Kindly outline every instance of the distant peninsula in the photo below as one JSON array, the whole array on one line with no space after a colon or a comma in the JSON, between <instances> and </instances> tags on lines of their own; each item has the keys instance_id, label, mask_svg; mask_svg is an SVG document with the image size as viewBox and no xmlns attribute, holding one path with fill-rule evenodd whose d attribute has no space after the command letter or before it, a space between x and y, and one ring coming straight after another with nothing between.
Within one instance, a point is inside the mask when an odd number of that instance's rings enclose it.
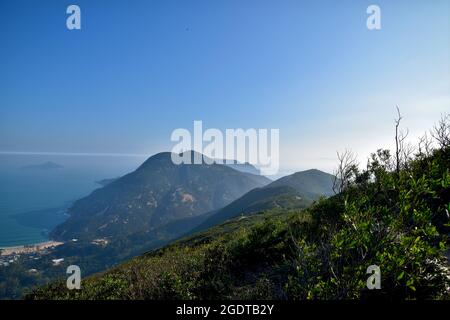
<instances>
[{"instance_id":1,"label":"distant peninsula","mask_svg":"<svg viewBox=\"0 0 450 320\"><path fill-rule=\"evenodd\" d=\"M22 169L29 170L50 170L59 169L63 168L63 166L53 162L49 161L47 161L47 162L39 164L28 165L26 166L21 167Z\"/></svg>"},{"instance_id":2,"label":"distant peninsula","mask_svg":"<svg viewBox=\"0 0 450 320\"><path fill-rule=\"evenodd\" d=\"M110 179L105 179L97 181L95 182L98 184L102 186L103 187L109 184L118 179L119 178L108 178Z\"/></svg>"}]
</instances>

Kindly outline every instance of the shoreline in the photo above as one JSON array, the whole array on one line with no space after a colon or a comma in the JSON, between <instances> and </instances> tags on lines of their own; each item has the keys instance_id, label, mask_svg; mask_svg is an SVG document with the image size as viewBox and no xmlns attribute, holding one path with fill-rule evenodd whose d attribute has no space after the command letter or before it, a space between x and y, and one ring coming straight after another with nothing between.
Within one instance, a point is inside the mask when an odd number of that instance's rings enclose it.
<instances>
[{"instance_id":1,"label":"shoreline","mask_svg":"<svg viewBox=\"0 0 450 320\"><path fill-rule=\"evenodd\" d=\"M36 253L47 249L52 248L59 246L63 244L63 242L53 241L49 240L51 241L47 241L33 244L5 247L0 247L0 256L6 256L16 254L25 254Z\"/></svg>"}]
</instances>

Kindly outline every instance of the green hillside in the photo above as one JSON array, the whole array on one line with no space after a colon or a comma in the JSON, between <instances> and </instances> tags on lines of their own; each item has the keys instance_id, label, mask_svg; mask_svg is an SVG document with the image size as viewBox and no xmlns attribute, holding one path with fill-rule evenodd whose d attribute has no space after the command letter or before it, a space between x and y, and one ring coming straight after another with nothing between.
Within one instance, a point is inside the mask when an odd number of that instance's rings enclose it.
<instances>
[{"instance_id":1,"label":"green hillside","mask_svg":"<svg viewBox=\"0 0 450 320\"><path fill-rule=\"evenodd\" d=\"M291 175L283 177L271 183L268 187L289 186L296 190L298 193L302 194L304 198L308 198L311 200L317 200L321 196L330 196L334 194L333 189L334 176L316 169L311 169L309 170L297 172Z\"/></svg>"},{"instance_id":2,"label":"green hillside","mask_svg":"<svg viewBox=\"0 0 450 320\"><path fill-rule=\"evenodd\" d=\"M241 216L253 214L257 212L276 208L280 209L299 208L305 208L313 202L308 199L304 199L296 190L288 186L278 186L280 187L261 188L257 188L248 192L248 193L223 208L211 213L209 217L198 226L189 232L190 233L201 231L230 219Z\"/></svg>"},{"instance_id":3,"label":"green hillside","mask_svg":"<svg viewBox=\"0 0 450 320\"><path fill-rule=\"evenodd\" d=\"M349 164L343 166L345 180L341 184L344 188L338 195L318 201L308 209L273 209L247 217L240 217L136 258L100 274L84 279L81 290L68 291L63 283L56 282L36 289L28 295L29 299L278 299L365 299L375 297L394 299L440 299L449 298L450 274L445 253L448 246L450 199L450 145L441 143L435 150L419 150L414 157L400 158L383 149L373 154L365 170ZM367 268L375 264L381 269L381 290L366 290Z\"/></svg>"},{"instance_id":4,"label":"green hillside","mask_svg":"<svg viewBox=\"0 0 450 320\"><path fill-rule=\"evenodd\" d=\"M292 174L281 178L271 183L264 187L252 190L223 208L211 213L209 217L205 218L203 222L190 233L206 229L210 227L241 215L248 215L260 211L275 209L305 208L320 198L329 196L333 194L332 187L333 189L334 176L319 170L313 169Z\"/></svg>"}]
</instances>

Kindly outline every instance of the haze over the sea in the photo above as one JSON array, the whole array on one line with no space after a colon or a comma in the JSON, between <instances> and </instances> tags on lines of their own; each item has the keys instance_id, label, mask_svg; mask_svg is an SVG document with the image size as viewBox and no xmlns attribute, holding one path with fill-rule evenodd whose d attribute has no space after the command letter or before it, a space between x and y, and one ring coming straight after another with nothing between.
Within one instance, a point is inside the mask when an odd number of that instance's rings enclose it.
<instances>
[{"instance_id":1,"label":"haze over the sea","mask_svg":"<svg viewBox=\"0 0 450 320\"><path fill-rule=\"evenodd\" d=\"M0 247L5 247L32 244L48 240L46 233L53 226L65 219L65 209L75 200L87 195L92 191L101 186L95 182L102 179L117 177L135 169L143 159L136 157L88 156L11 155L0 155L0 213ZM46 169L37 168L33 169L26 169L22 167L45 164L48 160L62 166L62 168Z\"/></svg>"}]
</instances>

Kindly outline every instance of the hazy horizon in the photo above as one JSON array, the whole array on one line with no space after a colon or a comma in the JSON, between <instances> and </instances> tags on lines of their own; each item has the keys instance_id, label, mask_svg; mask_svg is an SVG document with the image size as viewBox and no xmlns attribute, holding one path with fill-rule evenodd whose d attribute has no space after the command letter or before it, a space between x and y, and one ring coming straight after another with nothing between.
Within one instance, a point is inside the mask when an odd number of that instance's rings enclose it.
<instances>
[{"instance_id":1,"label":"hazy horizon","mask_svg":"<svg viewBox=\"0 0 450 320\"><path fill-rule=\"evenodd\" d=\"M2 49L0 53L0 86L4 89L0 98L0 152L12 152L128 155L150 155L171 149L170 133L178 127L192 130L193 120L202 120L206 128L280 128L280 169L296 171L313 167L330 172L335 164L336 152L351 148L363 162L375 149L393 147L395 106L399 106L404 117L403 126L409 128L411 141L431 127L450 104L450 41L448 37L450 10L448 1L434 1L432 7L425 1L378 1L382 15L382 30L368 30L366 25L368 1L316 1L312 4L293 1L280 2L240 1L156 2L136 1L131 4L120 1L77 1L82 11L82 29L68 31L65 25L67 4L44 1L35 6L29 1L1 2L0 7ZM20 12L21 19L13 18Z\"/></svg>"}]
</instances>

